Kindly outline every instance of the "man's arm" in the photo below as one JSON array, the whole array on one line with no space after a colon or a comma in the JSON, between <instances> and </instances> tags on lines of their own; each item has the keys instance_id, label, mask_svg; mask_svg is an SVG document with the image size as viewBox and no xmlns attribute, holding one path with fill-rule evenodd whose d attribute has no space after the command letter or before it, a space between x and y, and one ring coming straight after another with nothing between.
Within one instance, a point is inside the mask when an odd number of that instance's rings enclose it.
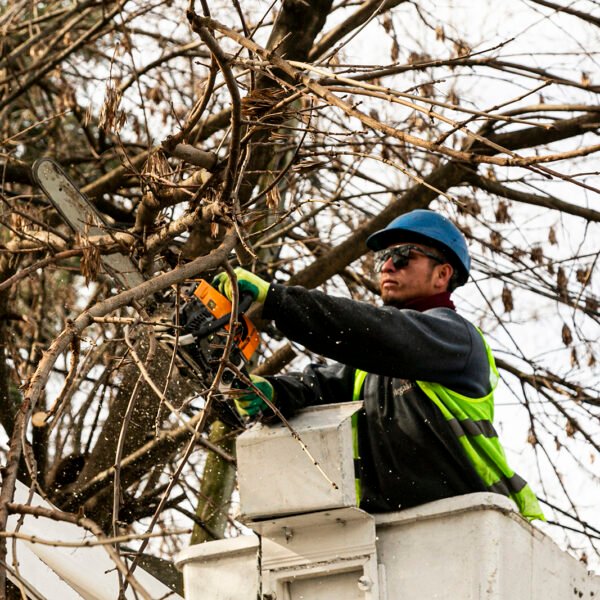
<instances>
[{"instance_id":1,"label":"man's arm","mask_svg":"<svg viewBox=\"0 0 600 600\"><path fill-rule=\"evenodd\" d=\"M268 283L253 274L238 268L236 274L240 291L251 293L256 301L264 303L263 317L269 319L274 319L280 330L289 338L304 345L310 350L337 361L368 372L390 377L437 382L469 397L481 397L490 391L489 373L490 369L483 340L475 327L449 308L435 308L422 312L388 306L380 307L343 298L332 297L317 291ZM220 274L214 282L221 292L231 297L231 284L225 274Z\"/></svg>"},{"instance_id":2,"label":"man's arm","mask_svg":"<svg viewBox=\"0 0 600 600\"><path fill-rule=\"evenodd\" d=\"M489 391L489 366L481 337L474 327L450 309L433 309L425 312L387 307L376 307L366 303L329 296L315 290L272 284L267 295L263 312L264 318L273 319L277 326L287 337L305 346L310 350L332 359L372 373L414 380L436 381L467 395L480 397Z\"/></svg>"},{"instance_id":3,"label":"man's arm","mask_svg":"<svg viewBox=\"0 0 600 600\"><path fill-rule=\"evenodd\" d=\"M277 406L286 417L293 415L296 411L307 406L351 401L354 382L354 369L341 364L325 365L319 365L311 364L301 373L268 377L268 381L272 384L275 391L274 400Z\"/></svg>"}]
</instances>

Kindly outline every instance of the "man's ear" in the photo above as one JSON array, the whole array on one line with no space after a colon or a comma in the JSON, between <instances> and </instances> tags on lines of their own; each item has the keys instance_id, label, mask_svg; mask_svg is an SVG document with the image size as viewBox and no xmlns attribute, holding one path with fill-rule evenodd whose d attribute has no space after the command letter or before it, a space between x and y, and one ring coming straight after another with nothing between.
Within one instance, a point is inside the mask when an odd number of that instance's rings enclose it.
<instances>
[{"instance_id":1,"label":"man's ear","mask_svg":"<svg viewBox=\"0 0 600 600\"><path fill-rule=\"evenodd\" d=\"M454 273L454 268L448 263L444 263L440 265L437 265L437 269L436 278L434 282L441 291L445 291L449 289L450 282L452 277Z\"/></svg>"}]
</instances>

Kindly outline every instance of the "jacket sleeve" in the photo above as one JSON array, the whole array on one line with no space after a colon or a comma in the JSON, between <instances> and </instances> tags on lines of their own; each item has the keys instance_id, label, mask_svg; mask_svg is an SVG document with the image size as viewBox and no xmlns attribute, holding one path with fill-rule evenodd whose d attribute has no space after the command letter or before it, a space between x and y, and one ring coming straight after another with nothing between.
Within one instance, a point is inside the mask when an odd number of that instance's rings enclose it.
<instances>
[{"instance_id":1,"label":"jacket sleeve","mask_svg":"<svg viewBox=\"0 0 600 600\"><path fill-rule=\"evenodd\" d=\"M449 308L435 308L424 312L387 306L378 307L344 298L333 297L318 291L273 284L270 289L263 311L264 318L274 319L277 326L289 339L302 344L311 351L367 372L391 377L438 382L471 397L481 397L489 392L489 367L483 342L476 328Z\"/></svg>"},{"instance_id":2,"label":"jacket sleeve","mask_svg":"<svg viewBox=\"0 0 600 600\"><path fill-rule=\"evenodd\" d=\"M323 365L310 364L302 373L292 373L288 375L283 375L268 377L275 390L275 403L286 418L292 415L299 409L313 405L352 401L354 378L354 369L341 364Z\"/></svg>"}]
</instances>

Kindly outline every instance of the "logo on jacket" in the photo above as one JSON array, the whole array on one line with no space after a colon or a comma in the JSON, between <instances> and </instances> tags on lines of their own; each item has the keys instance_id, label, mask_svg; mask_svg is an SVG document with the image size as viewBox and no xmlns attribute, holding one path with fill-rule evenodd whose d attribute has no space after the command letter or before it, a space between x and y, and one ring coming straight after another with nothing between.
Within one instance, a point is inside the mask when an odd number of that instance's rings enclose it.
<instances>
[{"instance_id":1,"label":"logo on jacket","mask_svg":"<svg viewBox=\"0 0 600 600\"><path fill-rule=\"evenodd\" d=\"M393 397L399 397L404 395L408 392L414 388L413 382L409 380L401 379L394 379L393 388Z\"/></svg>"}]
</instances>

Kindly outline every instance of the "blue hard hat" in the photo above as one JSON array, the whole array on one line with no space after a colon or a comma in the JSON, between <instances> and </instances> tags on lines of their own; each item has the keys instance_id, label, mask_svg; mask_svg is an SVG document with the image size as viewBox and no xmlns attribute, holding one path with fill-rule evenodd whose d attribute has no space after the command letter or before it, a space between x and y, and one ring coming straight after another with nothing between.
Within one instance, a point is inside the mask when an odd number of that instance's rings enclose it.
<instances>
[{"instance_id":1,"label":"blue hard hat","mask_svg":"<svg viewBox=\"0 0 600 600\"><path fill-rule=\"evenodd\" d=\"M366 244L372 250L377 251L398 243L407 242L421 243L437 249L443 253L457 272L457 284L462 285L467 281L470 269L471 261L466 241L459 229L447 218L433 211L424 209L417 209L400 216L390 222L385 228L374 233L368 238Z\"/></svg>"}]
</instances>

